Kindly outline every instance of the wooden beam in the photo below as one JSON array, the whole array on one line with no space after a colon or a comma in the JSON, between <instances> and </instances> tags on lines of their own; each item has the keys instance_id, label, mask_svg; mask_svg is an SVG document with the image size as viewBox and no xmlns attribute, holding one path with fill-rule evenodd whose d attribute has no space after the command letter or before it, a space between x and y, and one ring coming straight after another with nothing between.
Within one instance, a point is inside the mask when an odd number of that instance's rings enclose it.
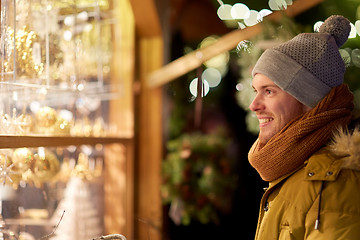
<instances>
[{"instance_id":1,"label":"wooden beam","mask_svg":"<svg viewBox=\"0 0 360 240\"><path fill-rule=\"evenodd\" d=\"M155 2L155 0L130 0L132 7L135 20L137 34L141 37L150 37L161 36L162 33L160 21Z\"/></svg>"},{"instance_id":2,"label":"wooden beam","mask_svg":"<svg viewBox=\"0 0 360 240\"><path fill-rule=\"evenodd\" d=\"M137 108L138 112L137 116L138 120L137 145L138 149L136 163L135 174L136 178L135 199L135 205L136 219L135 226L136 232L134 239L142 239L158 240L162 239L162 201L160 193L161 185L162 181L161 176L161 165L163 153L162 124L163 93L161 88L153 89L142 87L139 94ZM140 38L138 46L139 52L139 67L138 72L141 85L145 85L145 76L161 66L163 62L163 54L164 44L161 36L156 38Z\"/></svg>"},{"instance_id":3,"label":"wooden beam","mask_svg":"<svg viewBox=\"0 0 360 240\"><path fill-rule=\"evenodd\" d=\"M109 124L116 126L116 130L129 136L132 139L126 144L110 144L105 147L104 188L104 222L106 234L123 234L129 239L134 239L134 158L134 120L133 83L135 68L135 22L131 7L130 0L118 0L112 1L113 5L114 16L118 24L114 24L113 30L112 53L113 55L111 69L111 84L115 86L119 84L123 87L121 98L109 101Z\"/></svg>"},{"instance_id":4,"label":"wooden beam","mask_svg":"<svg viewBox=\"0 0 360 240\"><path fill-rule=\"evenodd\" d=\"M131 138L127 137L83 137L61 136L34 136L12 135L2 135L0 138L0 149L7 148L21 148L26 147L30 148L39 147L47 147L66 146L75 145L73 146L85 145L108 144L116 143L127 144L131 142Z\"/></svg>"},{"instance_id":5,"label":"wooden beam","mask_svg":"<svg viewBox=\"0 0 360 240\"><path fill-rule=\"evenodd\" d=\"M147 80L148 87L154 88L159 87L191 71L202 65L206 61L224 52L234 49L241 41L250 39L261 32L263 24L259 23L257 25L243 29L235 30L225 35L212 44L192 52L171 62L159 69L149 74ZM319 4L325 0L297 0L290 6L286 10L282 12L278 11L266 17L270 20L281 20L283 13L291 17L295 16Z\"/></svg>"}]
</instances>

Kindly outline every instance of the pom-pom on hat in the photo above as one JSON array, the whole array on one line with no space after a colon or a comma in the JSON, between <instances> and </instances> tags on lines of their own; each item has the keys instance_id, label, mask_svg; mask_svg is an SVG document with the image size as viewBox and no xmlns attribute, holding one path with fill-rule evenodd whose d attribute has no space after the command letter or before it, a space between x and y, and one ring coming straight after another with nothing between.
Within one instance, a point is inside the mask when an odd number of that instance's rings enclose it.
<instances>
[{"instance_id":1,"label":"pom-pom on hat","mask_svg":"<svg viewBox=\"0 0 360 240\"><path fill-rule=\"evenodd\" d=\"M275 47L266 50L261 56L255 65L252 74L253 78L257 73L263 74L269 78L282 89L307 106L311 107L315 107L320 100L327 95L331 88L341 85L343 82L345 70L345 64L339 52L339 48L347 41L351 28L349 20L342 16L334 15L328 18L320 27L318 33L303 33L296 36L292 39Z\"/></svg>"}]
</instances>

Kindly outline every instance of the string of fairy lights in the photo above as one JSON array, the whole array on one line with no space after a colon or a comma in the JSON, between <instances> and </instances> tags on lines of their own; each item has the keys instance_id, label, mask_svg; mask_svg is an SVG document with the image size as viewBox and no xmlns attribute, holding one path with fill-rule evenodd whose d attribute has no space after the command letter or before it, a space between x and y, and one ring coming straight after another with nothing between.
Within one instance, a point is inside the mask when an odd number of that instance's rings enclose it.
<instances>
[{"instance_id":1,"label":"string of fairy lights","mask_svg":"<svg viewBox=\"0 0 360 240\"><path fill-rule=\"evenodd\" d=\"M226 26L242 29L258 24L267 16L273 13L273 11L286 10L289 6L293 4L293 0L268 0L268 9L254 10L249 8L246 4L242 3L228 4L221 0L216 0L219 4L217 11L218 17L228 25ZM201 96L204 97L209 93L212 88L216 88L221 82L222 78L227 72L227 66L229 59L229 53L225 52L204 63L206 68L202 75L202 83L203 83ZM343 58L347 65L353 65L360 68L360 49L354 49L346 48L339 50ZM360 20L358 20L354 23L351 23L351 30L349 38L355 38L358 34L360 37ZM197 97L198 91L197 85L198 83L198 78L194 78L190 83L189 88L193 100ZM252 46L251 41L247 40L239 42L236 51L249 51L250 46ZM199 49L216 41L218 37L214 36L209 36L202 41L199 45ZM317 21L313 26L314 32L317 32L323 21Z\"/></svg>"}]
</instances>

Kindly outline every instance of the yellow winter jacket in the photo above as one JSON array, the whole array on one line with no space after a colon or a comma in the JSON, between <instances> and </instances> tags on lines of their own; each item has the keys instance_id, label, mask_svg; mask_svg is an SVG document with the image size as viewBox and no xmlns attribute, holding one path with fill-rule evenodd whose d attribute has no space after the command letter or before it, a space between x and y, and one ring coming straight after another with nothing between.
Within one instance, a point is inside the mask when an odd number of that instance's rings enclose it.
<instances>
[{"instance_id":1,"label":"yellow winter jacket","mask_svg":"<svg viewBox=\"0 0 360 240\"><path fill-rule=\"evenodd\" d=\"M355 240L360 239L360 134L358 133L356 138L352 136L344 134L337 138L337 142L331 147L327 146L319 150L308 159L301 168L270 183L262 198L255 240L305 240Z\"/></svg>"}]
</instances>

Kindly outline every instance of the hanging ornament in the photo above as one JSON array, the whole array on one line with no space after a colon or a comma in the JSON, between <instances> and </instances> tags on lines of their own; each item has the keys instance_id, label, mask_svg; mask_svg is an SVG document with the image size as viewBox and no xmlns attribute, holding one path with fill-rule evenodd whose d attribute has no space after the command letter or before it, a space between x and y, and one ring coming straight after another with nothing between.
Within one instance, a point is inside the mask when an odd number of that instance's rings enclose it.
<instances>
[{"instance_id":1,"label":"hanging ornament","mask_svg":"<svg viewBox=\"0 0 360 240\"><path fill-rule=\"evenodd\" d=\"M35 116L37 125L41 128L46 128L50 127L56 123L57 119L57 115L56 110L50 107L43 107L39 109Z\"/></svg>"},{"instance_id":2,"label":"hanging ornament","mask_svg":"<svg viewBox=\"0 0 360 240\"><path fill-rule=\"evenodd\" d=\"M22 173L30 169L31 170L35 161L33 153L30 149L26 148L17 148L13 153L12 157L12 161L14 165L14 169L19 172L23 172Z\"/></svg>"},{"instance_id":3,"label":"hanging ornament","mask_svg":"<svg viewBox=\"0 0 360 240\"><path fill-rule=\"evenodd\" d=\"M74 176L84 180L89 180L93 179L93 177L92 173L89 168L89 160L88 156L84 153L80 153L78 157L78 160L76 165L72 173L72 176Z\"/></svg>"},{"instance_id":4,"label":"hanging ornament","mask_svg":"<svg viewBox=\"0 0 360 240\"><path fill-rule=\"evenodd\" d=\"M29 26L24 26L15 33L14 30L9 27L8 30L10 36L9 39L10 43L15 37L15 46L10 47L16 50L16 71L17 75L24 77L36 77L42 74L44 70L44 64L41 60L41 51L39 43L40 39L37 34L33 31L29 30ZM14 51L11 51L9 61L4 63L6 73L7 72L12 72L14 69Z\"/></svg>"},{"instance_id":5,"label":"hanging ornament","mask_svg":"<svg viewBox=\"0 0 360 240\"><path fill-rule=\"evenodd\" d=\"M46 106L41 108L37 111L35 115L36 127L36 132L41 134L62 135L70 135L71 128L73 124L72 123L72 122L65 119L58 114L56 110L50 107Z\"/></svg>"},{"instance_id":6,"label":"hanging ornament","mask_svg":"<svg viewBox=\"0 0 360 240\"><path fill-rule=\"evenodd\" d=\"M34 155L32 151L30 149L26 148L18 148L13 152L12 156L12 160L14 167L12 168L15 172L19 174L14 176L15 178L15 183L19 183L20 181L31 182L33 178L32 167L33 169L34 159ZM19 178L16 177L19 176Z\"/></svg>"},{"instance_id":7,"label":"hanging ornament","mask_svg":"<svg viewBox=\"0 0 360 240\"><path fill-rule=\"evenodd\" d=\"M21 178L21 174L15 171L14 170L14 165L12 161L10 156L8 156L5 154L1 154L0 157L0 181L3 185L5 184L13 186L15 188L17 188L19 181L20 183Z\"/></svg>"},{"instance_id":8,"label":"hanging ornament","mask_svg":"<svg viewBox=\"0 0 360 240\"><path fill-rule=\"evenodd\" d=\"M60 117L58 117L56 123L51 127L53 128L49 129L55 135L70 135L71 126L72 126L71 122L64 119Z\"/></svg>"},{"instance_id":9,"label":"hanging ornament","mask_svg":"<svg viewBox=\"0 0 360 240\"><path fill-rule=\"evenodd\" d=\"M60 169L60 164L58 159L54 153L44 148L39 148L38 152L34 156L35 160L33 168L34 177L34 181L41 184L52 179L59 171Z\"/></svg>"},{"instance_id":10,"label":"hanging ornament","mask_svg":"<svg viewBox=\"0 0 360 240\"><path fill-rule=\"evenodd\" d=\"M2 121L2 125L0 128L1 133L8 134L21 135L25 135L29 133L32 129L32 125L33 123L32 118L30 115L24 114L17 116L16 112L16 108L14 108L13 111L12 116L11 116L7 114L3 114L1 117Z\"/></svg>"}]
</instances>

